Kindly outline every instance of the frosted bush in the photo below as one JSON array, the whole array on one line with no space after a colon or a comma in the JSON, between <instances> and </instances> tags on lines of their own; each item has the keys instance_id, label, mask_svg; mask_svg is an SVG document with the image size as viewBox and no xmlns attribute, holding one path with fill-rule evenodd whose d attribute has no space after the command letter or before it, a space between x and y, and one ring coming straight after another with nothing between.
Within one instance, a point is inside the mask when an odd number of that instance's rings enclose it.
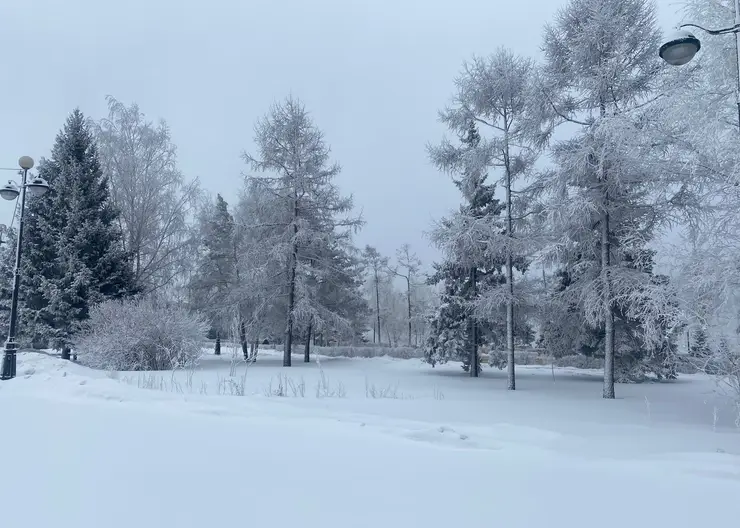
<instances>
[{"instance_id":1,"label":"frosted bush","mask_svg":"<svg viewBox=\"0 0 740 528\"><path fill-rule=\"evenodd\" d=\"M179 308L159 306L148 300L109 301L92 308L84 334L78 339L76 348L80 361L96 369L148 371L190 367L195 365L202 352L202 344L208 331L208 324L203 317Z\"/></svg>"}]
</instances>

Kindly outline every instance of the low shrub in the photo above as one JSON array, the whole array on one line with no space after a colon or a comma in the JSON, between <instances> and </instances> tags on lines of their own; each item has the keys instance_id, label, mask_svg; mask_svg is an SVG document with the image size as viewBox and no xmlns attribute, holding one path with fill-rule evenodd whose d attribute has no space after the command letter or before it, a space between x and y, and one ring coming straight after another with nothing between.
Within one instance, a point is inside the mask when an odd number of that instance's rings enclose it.
<instances>
[{"instance_id":1,"label":"low shrub","mask_svg":"<svg viewBox=\"0 0 740 528\"><path fill-rule=\"evenodd\" d=\"M202 352L202 345L209 326L204 318L179 308L159 306L149 300L139 299L122 301L107 301L96 306L92 309L84 332L76 342L76 350L82 363L94 368L110 370L149 371L191 367L195 365Z\"/></svg>"}]
</instances>

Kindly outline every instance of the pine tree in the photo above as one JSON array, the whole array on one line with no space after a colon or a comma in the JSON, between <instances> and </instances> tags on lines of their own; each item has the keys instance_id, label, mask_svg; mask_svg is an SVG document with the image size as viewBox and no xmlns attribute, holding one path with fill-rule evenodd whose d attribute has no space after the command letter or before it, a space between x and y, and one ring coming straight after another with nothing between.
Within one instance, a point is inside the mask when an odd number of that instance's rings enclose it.
<instances>
[{"instance_id":1,"label":"pine tree","mask_svg":"<svg viewBox=\"0 0 740 528\"><path fill-rule=\"evenodd\" d=\"M57 137L50 159L42 159L38 173L50 184L50 191L41 197L29 200L27 207L27 234L24 238L23 281L26 295L23 322L27 332L37 341L46 341L55 349L62 350L63 357L68 359L74 335L88 317L91 306L106 299L115 299L134 293L132 272L127 254L123 251L121 233L117 223L117 213L110 200L108 182L102 173L95 143L82 113L76 109L69 117Z\"/></svg>"}]
</instances>

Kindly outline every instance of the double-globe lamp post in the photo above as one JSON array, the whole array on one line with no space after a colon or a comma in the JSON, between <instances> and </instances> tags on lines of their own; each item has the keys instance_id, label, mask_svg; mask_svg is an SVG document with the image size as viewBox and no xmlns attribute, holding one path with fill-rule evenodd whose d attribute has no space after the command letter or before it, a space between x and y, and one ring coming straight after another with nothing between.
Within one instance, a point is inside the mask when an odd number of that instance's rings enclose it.
<instances>
[{"instance_id":1,"label":"double-globe lamp post","mask_svg":"<svg viewBox=\"0 0 740 528\"><path fill-rule=\"evenodd\" d=\"M682 28L691 27L697 28L711 35L735 34L737 69L736 102L738 110L738 125L740 129L740 0L735 0L735 24L731 27L720 29L707 29L698 25L689 23L681 25L659 49L659 56L670 65L679 66L686 64L691 61L701 48L701 43L695 35Z\"/></svg>"},{"instance_id":2,"label":"double-globe lamp post","mask_svg":"<svg viewBox=\"0 0 740 528\"><path fill-rule=\"evenodd\" d=\"M18 301L20 285L20 269L22 253L23 229L23 220L27 189L33 197L41 196L48 191L49 185L43 178L37 177L28 182L28 172L34 165L34 160L28 156L22 156L18 161L22 174L22 180L20 188L12 180L0 188L0 198L11 201L17 199L20 194L20 210L18 216L18 232L17 236L10 318L8 335L3 354L2 367L0 374L0 380L8 380L16 377L16 359L18 347L16 336L18 317Z\"/></svg>"}]
</instances>

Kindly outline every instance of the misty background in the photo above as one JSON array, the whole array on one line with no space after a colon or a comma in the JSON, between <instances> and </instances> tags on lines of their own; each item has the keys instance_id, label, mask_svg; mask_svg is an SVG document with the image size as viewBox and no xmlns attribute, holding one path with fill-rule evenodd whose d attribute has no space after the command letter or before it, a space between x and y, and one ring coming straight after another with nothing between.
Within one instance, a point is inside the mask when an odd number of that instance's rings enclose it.
<instances>
[{"instance_id":1,"label":"misty background","mask_svg":"<svg viewBox=\"0 0 740 528\"><path fill-rule=\"evenodd\" d=\"M150 120L166 119L179 153L179 167L187 179L199 178L204 189L234 204L248 168L241 158L243 150L253 151L253 124L277 101L292 93L302 99L344 170L336 181L344 193L351 193L367 224L356 237L358 247L370 243L389 256L408 241L427 269L438 255L424 235L433 222L460 204L460 195L447 178L429 163L425 146L446 134L436 114L449 100L462 62L475 54L488 54L501 45L539 61L543 25L565 4L565 0L532 0L525 2L478 0L289 0L211 1L133 0L125 3L94 0L4 0L0 5L0 167L16 167L19 155L31 155L37 162L48 153L69 112L76 107L95 120L107 115L105 96L110 94L125 104L136 102ZM657 0L659 25L668 33L681 19L681 5L675 0ZM14 202L1 202L0 223L10 224ZM5 181L15 174L3 170L0 176Z\"/></svg>"}]
</instances>

